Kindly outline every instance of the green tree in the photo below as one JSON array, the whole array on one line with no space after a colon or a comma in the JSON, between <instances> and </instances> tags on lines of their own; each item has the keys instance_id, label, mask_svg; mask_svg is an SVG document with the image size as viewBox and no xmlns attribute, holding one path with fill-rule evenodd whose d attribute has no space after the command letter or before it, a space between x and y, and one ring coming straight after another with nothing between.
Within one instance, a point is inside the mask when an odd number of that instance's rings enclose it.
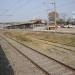
<instances>
[{"instance_id":1,"label":"green tree","mask_svg":"<svg viewBox=\"0 0 75 75\"><path fill-rule=\"evenodd\" d=\"M58 21L57 19L57 24L65 24L65 21L63 19L59 19Z\"/></svg>"}]
</instances>

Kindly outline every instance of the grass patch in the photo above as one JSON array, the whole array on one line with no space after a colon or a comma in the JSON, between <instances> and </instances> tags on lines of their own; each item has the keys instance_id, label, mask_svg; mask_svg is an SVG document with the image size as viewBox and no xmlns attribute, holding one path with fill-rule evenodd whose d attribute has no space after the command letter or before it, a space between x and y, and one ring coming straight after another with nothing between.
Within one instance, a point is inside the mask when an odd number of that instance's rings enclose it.
<instances>
[{"instance_id":1,"label":"grass patch","mask_svg":"<svg viewBox=\"0 0 75 75\"><path fill-rule=\"evenodd\" d=\"M75 35L69 34L63 34L50 32L29 32L23 31L19 30L21 31L17 30L10 30L8 31L9 30L3 32L4 34L9 36L14 37L19 40L24 41L32 42L33 40L30 38L34 38L42 40L51 42L55 43L66 44L64 45L74 46L75 48Z\"/></svg>"}]
</instances>

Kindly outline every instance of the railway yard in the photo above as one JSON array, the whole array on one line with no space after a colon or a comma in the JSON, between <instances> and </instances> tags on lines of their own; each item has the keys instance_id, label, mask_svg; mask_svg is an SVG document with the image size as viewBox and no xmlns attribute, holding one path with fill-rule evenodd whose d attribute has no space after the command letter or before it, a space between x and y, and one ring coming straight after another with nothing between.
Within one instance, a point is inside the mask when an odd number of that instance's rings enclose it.
<instances>
[{"instance_id":1,"label":"railway yard","mask_svg":"<svg viewBox=\"0 0 75 75\"><path fill-rule=\"evenodd\" d=\"M11 67L13 71L13 74L6 74L9 75L75 75L75 34L71 32L72 33L68 33L62 32L64 33L58 32L53 32L47 31L49 32L41 31L42 32L38 31L31 31L17 30L13 29L15 30L0 30L0 43L1 47L5 54L9 62L9 64L7 64L7 68L11 69L9 68ZM3 72L1 75L3 74L4 75ZM10 69L9 71L11 72Z\"/></svg>"},{"instance_id":2,"label":"railway yard","mask_svg":"<svg viewBox=\"0 0 75 75\"><path fill-rule=\"evenodd\" d=\"M75 0L0 0L0 75L75 75Z\"/></svg>"}]
</instances>

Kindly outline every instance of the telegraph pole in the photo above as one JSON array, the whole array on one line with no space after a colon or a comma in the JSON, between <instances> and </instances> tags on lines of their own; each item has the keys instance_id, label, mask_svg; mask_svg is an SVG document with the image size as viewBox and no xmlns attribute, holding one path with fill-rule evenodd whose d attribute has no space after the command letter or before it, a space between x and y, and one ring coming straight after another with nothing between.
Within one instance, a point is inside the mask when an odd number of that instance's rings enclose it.
<instances>
[{"instance_id":1,"label":"telegraph pole","mask_svg":"<svg viewBox=\"0 0 75 75\"><path fill-rule=\"evenodd\" d=\"M53 2L49 4L53 4L54 8L54 24L56 29L57 27L56 16L56 0L53 0Z\"/></svg>"},{"instance_id":2,"label":"telegraph pole","mask_svg":"<svg viewBox=\"0 0 75 75\"><path fill-rule=\"evenodd\" d=\"M56 17L56 1L54 0L54 5L55 17L54 21L55 25L56 29L57 28Z\"/></svg>"}]
</instances>

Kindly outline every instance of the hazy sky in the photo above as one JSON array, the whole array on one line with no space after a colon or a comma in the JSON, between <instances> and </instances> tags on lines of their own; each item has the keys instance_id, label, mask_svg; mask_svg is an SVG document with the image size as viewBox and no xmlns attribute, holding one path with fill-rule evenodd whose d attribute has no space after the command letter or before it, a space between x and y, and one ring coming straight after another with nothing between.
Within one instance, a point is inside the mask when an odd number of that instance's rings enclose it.
<instances>
[{"instance_id":1,"label":"hazy sky","mask_svg":"<svg viewBox=\"0 0 75 75\"><path fill-rule=\"evenodd\" d=\"M38 17L42 18L47 19L47 16L48 12L53 10L53 6L54 5L50 4L53 0L0 0L0 22L3 21L22 21L30 19L34 17ZM71 16L73 14L71 13L75 11L75 0L56 0L57 11L61 13L61 14L65 14L64 13L68 16Z\"/></svg>"}]
</instances>

